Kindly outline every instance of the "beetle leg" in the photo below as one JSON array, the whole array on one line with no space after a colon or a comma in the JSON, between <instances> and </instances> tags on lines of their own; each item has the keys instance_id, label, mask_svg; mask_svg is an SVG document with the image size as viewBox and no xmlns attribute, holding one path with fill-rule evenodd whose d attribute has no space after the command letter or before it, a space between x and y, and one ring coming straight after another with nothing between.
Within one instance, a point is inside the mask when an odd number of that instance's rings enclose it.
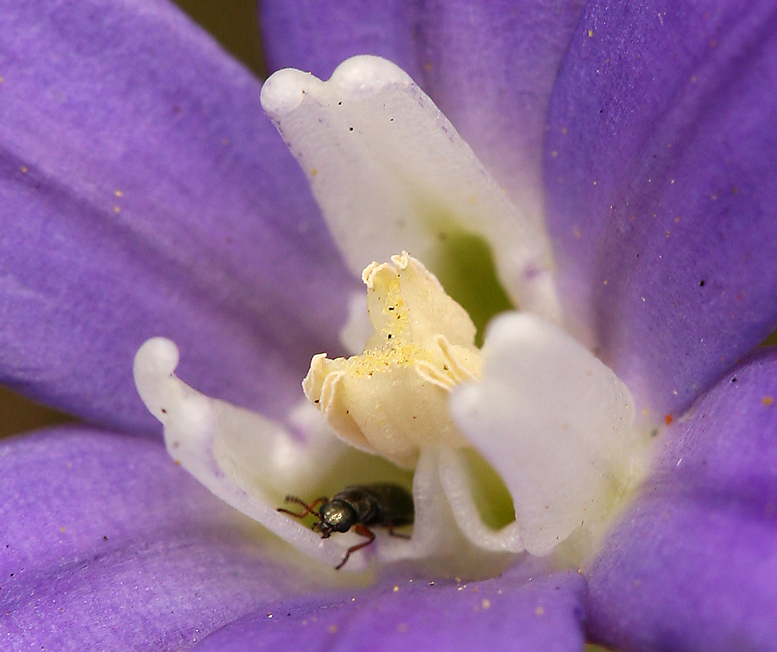
<instances>
[{"instance_id":1,"label":"beetle leg","mask_svg":"<svg viewBox=\"0 0 777 652\"><path fill-rule=\"evenodd\" d=\"M277 511L291 515L298 518L302 518L311 513L315 514L315 508L317 505L329 502L327 497L319 497L309 505L296 496L290 495L286 495L283 501L297 504L303 506L304 510L301 512L296 512L283 508L277 508Z\"/></svg>"},{"instance_id":2,"label":"beetle leg","mask_svg":"<svg viewBox=\"0 0 777 652\"><path fill-rule=\"evenodd\" d=\"M368 537L368 540L362 543L353 546L348 549L344 558L334 569L338 570L345 565L351 554L371 544L375 539L375 534L362 524L358 524L354 526L354 531L362 536Z\"/></svg>"}]
</instances>

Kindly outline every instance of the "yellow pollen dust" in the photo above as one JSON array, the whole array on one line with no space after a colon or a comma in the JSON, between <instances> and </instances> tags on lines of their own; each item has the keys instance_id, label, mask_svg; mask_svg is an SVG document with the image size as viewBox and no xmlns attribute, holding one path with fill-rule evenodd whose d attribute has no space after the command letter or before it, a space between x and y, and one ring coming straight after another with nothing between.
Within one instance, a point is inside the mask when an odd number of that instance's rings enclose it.
<instances>
[{"instance_id":1,"label":"yellow pollen dust","mask_svg":"<svg viewBox=\"0 0 777 652\"><path fill-rule=\"evenodd\" d=\"M367 287L368 314L374 331L361 355L331 360L324 354L314 355L310 370L302 385L308 399L318 406L330 425L344 441L362 450L379 454L403 467L412 468L416 463L421 447L445 445L460 448L468 444L451 418L448 409L449 392L460 383L476 381L480 376L482 365L480 354L474 343L475 327L466 311L446 294L438 280L419 262L404 252L399 256L392 256L392 263L372 263L364 270L362 277Z\"/></svg>"}]
</instances>

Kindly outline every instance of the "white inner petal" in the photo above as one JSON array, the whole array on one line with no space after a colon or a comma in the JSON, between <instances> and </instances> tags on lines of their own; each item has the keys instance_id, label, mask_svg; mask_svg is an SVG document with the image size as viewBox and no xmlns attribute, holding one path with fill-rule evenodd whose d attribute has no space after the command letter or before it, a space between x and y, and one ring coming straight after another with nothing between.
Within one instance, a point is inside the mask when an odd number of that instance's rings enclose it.
<instances>
[{"instance_id":1,"label":"white inner petal","mask_svg":"<svg viewBox=\"0 0 777 652\"><path fill-rule=\"evenodd\" d=\"M269 77L262 90L262 104L307 175L314 194L347 262L356 275L372 260L388 260L395 251L408 250L436 273L435 261L442 260L447 236L460 231L484 237L493 248L500 280L515 303L552 321L559 321L560 311L552 276L553 265L550 245L543 226L514 205L435 105L402 70L382 58L360 55L341 64L326 83L294 69L282 70Z\"/></svg>"},{"instance_id":2,"label":"white inner petal","mask_svg":"<svg viewBox=\"0 0 777 652\"><path fill-rule=\"evenodd\" d=\"M451 396L451 407L455 420L484 458L498 471L512 495L519 535L528 553L546 555L578 529L595 534L636 475L644 448L644 435L633 428L634 412L633 401L627 388L610 370L559 327L526 313L510 313L496 318L488 330L482 351L485 363L481 382L458 387Z\"/></svg>"},{"instance_id":3,"label":"white inner petal","mask_svg":"<svg viewBox=\"0 0 777 652\"><path fill-rule=\"evenodd\" d=\"M302 404L292 417L308 436L307 442L300 442L281 424L254 413L202 395L178 379L173 373L180 359L175 343L163 338L155 338L146 342L135 356L134 375L139 394L149 410L164 426L165 443L172 458L219 498L260 523L306 554L333 566L340 562L351 537L335 537L325 540L298 521L276 511L286 493L307 495L347 448L327 428L317 411ZM349 570L358 570L364 566L362 555L356 555L348 564Z\"/></svg>"}]
</instances>

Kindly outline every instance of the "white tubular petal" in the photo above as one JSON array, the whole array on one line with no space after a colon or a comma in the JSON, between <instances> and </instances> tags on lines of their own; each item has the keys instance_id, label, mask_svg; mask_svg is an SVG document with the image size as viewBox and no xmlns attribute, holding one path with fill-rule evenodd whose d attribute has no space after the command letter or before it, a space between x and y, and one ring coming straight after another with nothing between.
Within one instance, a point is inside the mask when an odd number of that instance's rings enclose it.
<instances>
[{"instance_id":1,"label":"white tubular petal","mask_svg":"<svg viewBox=\"0 0 777 652\"><path fill-rule=\"evenodd\" d=\"M546 555L579 528L597 528L625 488L635 470L633 457L640 448L641 437L632 427L634 415L633 401L626 386L601 362L558 327L528 313L512 313L496 318L487 332L483 349L484 369L480 383L457 387L450 400L454 419L483 457L498 471L512 495L519 534L528 553Z\"/></svg>"},{"instance_id":2,"label":"white tubular petal","mask_svg":"<svg viewBox=\"0 0 777 652\"><path fill-rule=\"evenodd\" d=\"M450 557L455 554L457 547L457 540L461 538L440 486L438 473L437 454L435 449L422 449L414 474L413 491L415 518L412 537L409 544L399 542L382 547L380 551L381 558L386 561L394 561L402 559L424 559L436 556Z\"/></svg>"},{"instance_id":3,"label":"white tubular petal","mask_svg":"<svg viewBox=\"0 0 777 652\"><path fill-rule=\"evenodd\" d=\"M515 554L505 547L494 546L490 549L473 543L470 536L466 536L459 527L453 514L441 481L441 467L446 463L441 461L447 447L422 449L414 474L413 491L415 518L412 537L409 542L387 537L378 552L379 559L387 563L404 560L421 562L420 566L424 571L444 576L474 579L494 576L515 562Z\"/></svg>"},{"instance_id":4,"label":"white tubular petal","mask_svg":"<svg viewBox=\"0 0 777 652\"><path fill-rule=\"evenodd\" d=\"M171 457L218 497L275 533L304 553L333 566L342 560L348 537L335 537L325 540L298 521L275 511L287 493L303 494L315 484L345 448L324 425L320 413L305 401L291 416L292 422L307 434L308 439L304 444L281 424L254 413L202 395L178 379L173 373L180 359L175 343L163 338L155 338L146 342L136 354L134 366L135 381L139 394L149 410L164 426L165 442ZM363 568L363 559L355 559L347 565L351 571Z\"/></svg>"},{"instance_id":5,"label":"white tubular petal","mask_svg":"<svg viewBox=\"0 0 777 652\"><path fill-rule=\"evenodd\" d=\"M402 70L383 58L359 55L342 63L327 82L293 69L279 70L267 80L262 90L262 104L308 176L311 187L334 237L355 275L373 260L388 260L394 252L407 250L428 264L433 273L447 235L460 231L482 236L493 248L501 283L521 307L558 322L560 312L552 277L552 255L544 227L513 204L436 106Z\"/></svg>"}]
</instances>

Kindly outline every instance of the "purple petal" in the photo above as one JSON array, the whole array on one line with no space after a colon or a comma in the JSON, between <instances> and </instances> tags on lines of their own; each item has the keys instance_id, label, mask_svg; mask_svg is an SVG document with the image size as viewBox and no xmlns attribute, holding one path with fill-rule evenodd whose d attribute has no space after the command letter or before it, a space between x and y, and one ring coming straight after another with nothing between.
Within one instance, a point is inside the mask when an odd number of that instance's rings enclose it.
<instances>
[{"instance_id":1,"label":"purple petal","mask_svg":"<svg viewBox=\"0 0 777 652\"><path fill-rule=\"evenodd\" d=\"M313 353L334 347L345 312L345 290L352 285L335 252L303 175L260 108L259 83L178 12L162 2L90 0L83 3L52 2L44 12L38 4L12 3L0 8L0 71L0 208L4 227L1 241L3 325L0 334L2 381L62 409L124 429L156 427L137 396L131 378L133 354L146 338L162 334L176 341L182 351L181 375L204 392L278 416L300 395L299 384Z\"/></svg>"},{"instance_id":2,"label":"purple petal","mask_svg":"<svg viewBox=\"0 0 777 652\"><path fill-rule=\"evenodd\" d=\"M415 7L406 0L339 0L335 2L321 2L317 0L304 0L293 2L286 0L260 0L260 15L263 40L268 66L271 72L283 68L290 67L311 72L318 78L326 80L340 63L353 56L361 54L374 54L391 60L417 81L420 76L416 61L413 31Z\"/></svg>"},{"instance_id":3,"label":"purple petal","mask_svg":"<svg viewBox=\"0 0 777 652\"><path fill-rule=\"evenodd\" d=\"M270 68L294 67L310 71L325 80L344 59L359 54L376 54L389 59L404 69L434 100L500 183L506 186L520 204L538 204L545 119L552 86L562 57L585 0L550 0L524 3L462 0L423 2L353 0L331 3L313 1L290 3L285 0L263 0L262 25Z\"/></svg>"},{"instance_id":4,"label":"purple petal","mask_svg":"<svg viewBox=\"0 0 777 652\"><path fill-rule=\"evenodd\" d=\"M71 650L96 649L181 649L243 614L301 591L305 585L294 570L272 562L267 533L212 496L170 460L161 444L80 428L63 428L5 441L0 449L0 520L4 525L0 543L0 643L2 649L44 649Z\"/></svg>"},{"instance_id":5,"label":"purple petal","mask_svg":"<svg viewBox=\"0 0 777 652\"><path fill-rule=\"evenodd\" d=\"M653 475L604 547L590 573L591 634L612 647L634 650L773 650L777 634L777 428L777 349L762 352L724 379L696 406L687 420L668 430Z\"/></svg>"},{"instance_id":6,"label":"purple petal","mask_svg":"<svg viewBox=\"0 0 777 652\"><path fill-rule=\"evenodd\" d=\"M198 652L214 651L229 652L296 649L304 643L304 649L368 650L375 652L398 650L466 650L562 652L581 649L584 642L581 625L584 582L577 572L561 573L529 580L516 568L502 577L484 582L457 584L449 581L403 580L396 584L363 591L356 591L325 600L320 598L289 601L268 613L262 612L240 619L209 637L196 648Z\"/></svg>"},{"instance_id":7,"label":"purple petal","mask_svg":"<svg viewBox=\"0 0 777 652\"><path fill-rule=\"evenodd\" d=\"M521 206L532 205L535 211L541 204L541 170L547 112L552 88L560 62L584 5L584 0L550 0L522 2L483 0L434 0L423 4L419 17L419 66L423 71L422 85L498 181L510 191L515 201Z\"/></svg>"},{"instance_id":8,"label":"purple petal","mask_svg":"<svg viewBox=\"0 0 777 652\"><path fill-rule=\"evenodd\" d=\"M626 382L639 399L655 409L654 416L683 412L696 396L736 360L761 341L777 325L777 223L773 201L777 190L777 70L777 12L773 2L757 2L744 10L739 2L667 3L657 0L645 3L594 2L586 9L560 71L551 107L546 164L546 182L551 230L556 242L562 282L571 315L599 346L600 355Z\"/></svg>"}]
</instances>

